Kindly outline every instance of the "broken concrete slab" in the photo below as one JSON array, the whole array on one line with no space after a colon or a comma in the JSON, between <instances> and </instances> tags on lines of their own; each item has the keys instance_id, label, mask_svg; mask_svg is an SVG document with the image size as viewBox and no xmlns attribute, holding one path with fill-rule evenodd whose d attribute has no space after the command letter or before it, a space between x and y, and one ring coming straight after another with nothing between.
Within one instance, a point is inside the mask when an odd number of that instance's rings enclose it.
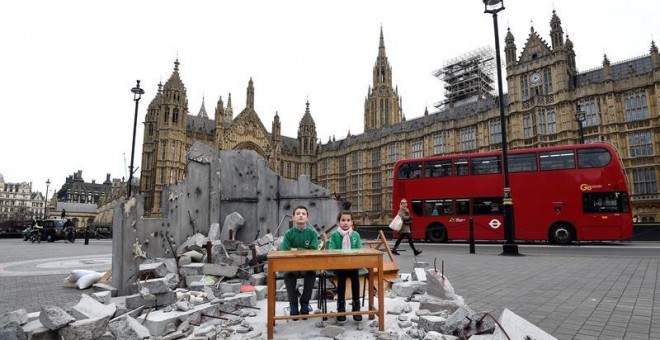
<instances>
[{"instance_id":1,"label":"broken concrete slab","mask_svg":"<svg viewBox=\"0 0 660 340\"><path fill-rule=\"evenodd\" d=\"M65 339L96 339L102 336L106 331L110 317L111 316L105 316L107 317L92 318L75 321L58 330L58 334Z\"/></svg>"},{"instance_id":2,"label":"broken concrete slab","mask_svg":"<svg viewBox=\"0 0 660 340\"><path fill-rule=\"evenodd\" d=\"M107 305L99 302L93 298L86 294L82 294L80 299L78 303L71 308L71 314L79 320L86 319L107 318L111 318L115 314L116 310L116 306L112 303Z\"/></svg>"},{"instance_id":3,"label":"broken concrete slab","mask_svg":"<svg viewBox=\"0 0 660 340\"><path fill-rule=\"evenodd\" d=\"M411 277L413 281L418 281L425 282L427 281L426 276L426 269L424 268L413 268L413 272L411 273Z\"/></svg>"},{"instance_id":4,"label":"broken concrete slab","mask_svg":"<svg viewBox=\"0 0 660 340\"><path fill-rule=\"evenodd\" d=\"M107 284L101 283L96 283L92 285L93 290L96 292L108 291L111 293L111 297L116 297L117 295L117 289Z\"/></svg>"},{"instance_id":5,"label":"broken concrete slab","mask_svg":"<svg viewBox=\"0 0 660 340\"><path fill-rule=\"evenodd\" d=\"M442 333L454 335L458 336L464 325L464 321L469 322L469 320L473 319L476 312L466 305L463 305L448 317L445 323L442 327Z\"/></svg>"},{"instance_id":6,"label":"broken concrete slab","mask_svg":"<svg viewBox=\"0 0 660 340\"><path fill-rule=\"evenodd\" d=\"M100 292L92 293L91 296L93 298L99 302L103 304L107 304L110 302L111 296L111 292L109 291L102 291L104 292Z\"/></svg>"},{"instance_id":7,"label":"broken concrete slab","mask_svg":"<svg viewBox=\"0 0 660 340\"><path fill-rule=\"evenodd\" d=\"M203 267L203 274L208 275L219 276L229 278L235 277L238 271L238 267L230 265L219 264L211 263L205 263Z\"/></svg>"},{"instance_id":8,"label":"broken concrete slab","mask_svg":"<svg viewBox=\"0 0 660 340\"><path fill-rule=\"evenodd\" d=\"M164 278L155 278L157 279L152 279L141 281L137 281L137 286L140 291L144 288L148 289L150 294L161 294L167 292L170 288L169 289L170 284L168 279Z\"/></svg>"},{"instance_id":9,"label":"broken concrete slab","mask_svg":"<svg viewBox=\"0 0 660 340\"><path fill-rule=\"evenodd\" d=\"M38 319L29 322L23 326L23 330L27 338L31 340L60 340L61 338L56 331L49 330L48 328L44 327Z\"/></svg>"},{"instance_id":10,"label":"broken concrete slab","mask_svg":"<svg viewBox=\"0 0 660 340\"><path fill-rule=\"evenodd\" d=\"M220 224L218 223L212 223L210 226L208 234L208 239L212 241L221 239L220 238Z\"/></svg>"},{"instance_id":11,"label":"broken concrete slab","mask_svg":"<svg viewBox=\"0 0 660 340\"><path fill-rule=\"evenodd\" d=\"M250 275L249 282L250 285L255 286L262 285L266 285L267 283L267 274L265 273L258 273Z\"/></svg>"},{"instance_id":12,"label":"broken concrete slab","mask_svg":"<svg viewBox=\"0 0 660 340\"><path fill-rule=\"evenodd\" d=\"M27 338L20 324L16 320L12 319L13 320L5 319L4 323L0 324L0 339L7 340L26 340Z\"/></svg>"},{"instance_id":13,"label":"broken concrete slab","mask_svg":"<svg viewBox=\"0 0 660 340\"><path fill-rule=\"evenodd\" d=\"M427 287L427 293L423 295L420 300L420 309L426 309L432 312L448 311L447 312L449 315L465 304L462 297L458 296L458 298L454 300L448 300L442 299L432 296L428 294L428 285Z\"/></svg>"},{"instance_id":14,"label":"broken concrete slab","mask_svg":"<svg viewBox=\"0 0 660 340\"><path fill-rule=\"evenodd\" d=\"M417 281L409 281L405 282L396 282L392 284L392 290L397 295L403 297L409 298L416 294L422 294L426 292L426 288L427 284L423 282Z\"/></svg>"},{"instance_id":15,"label":"broken concrete slab","mask_svg":"<svg viewBox=\"0 0 660 340\"><path fill-rule=\"evenodd\" d=\"M502 312L502 313L499 319L500 326L506 331L506 335L499 326L498 326L492 336L492 340L517 339L553 340L558 340L554 337L523 318L506 308Z\"/></svg>"},{"instance_id":16,"label":"broken concrete slab","mask_svg":"<svg viewBox=\"0 0 660 340\"><path fill-rule=\"evenodd\" d=\"M140 277L143 278L147 277L152 278L162 278L169 272L164 262L154 262L152 263L143 263L139 265L139 269Z\"/></svg>"},{"instance_id":17,"label":"broken concrete slab","mask_svg":"<svg viewBox=\"0 0 660 340\"><path fill-rule=\"evenodd\" d=\"M8 322L13 321L17 322L19 325L23 325L27 323L28 321L28 315L26 309L19 309L14 311L6 312L0 315L0 325L1 325Z\"/></svg>"},{"instance_id":18,"label":"broken concrete slab","mask_svg":"<svg viewBox=\"0 0 660 340\"><path fill-rule=\"evenodd\" d=\"M42 305L39 320L43 326L51 330L57 330L76 320L73 316L69 315L65 310L57 306L47 305Z\"/></svg>"},{"instance_id":19,"label":"broken concrete slab","mask_svg":"<svg viewBox=\"0 0 660 340\"><path fill-rule=\"evenodd\" d=\"M139 316L138 321L142 323L150 332L154 336L162 336L168 324L182 322L186 320L190 320L197 322L200 318L202 314L213 315L218 315L220 307L217 304L206 303L195 306L187 311L183 311L175 310L167 312L161 310L153 311L147 315Z\"/></svg>"},{"instance_id":20,"label":"broken concrete slab","mask_svg":"<svg viewBox=\"0 0 660 340\"><path fill-rule=\"evenodd\" d=\"M126 300L125 304L127 309L130 310L136 309L140 307L144 307L149 308L156 306L156 297L151 294L144 295L140 294L134 294L132 295L126 296Z\"/></svg>"},{"instance_id":21,"label":"broken concrete slab","mask_svg":"<svg viewBox=\"0 0 660 340\"><path fill-rule=\"evenodd\" d=\"M227 215L225 219L221 233L220 238L224 240L226 239L230 239L229 235L231 230L234 237L236 237L238 229L244 225L245 221L243 217L237 212L232 213Z\"/></svg>"},{"instance_id":22,"label":"broken concrete slab","mask_svg":"<svg viewBox=\"0 0 660 340\"><path fill-rule=\"evenodd\" d=\"M108 326L109 326L110 332L114 335L116 339L137 340L141 340L151 336L149 330L132 317L126 316L127 317L118 318L110 322Z\"/></svg>"},{"instance_id":23,"label":"broken concrete slab","mask_svg":"<svg viewBox=\"0 0 660 340\"><path fill-rule=\"evenodd\" d=\"M189 263L191 264L183 265L181 266L179 271L180 275L184 276L199 275L203 275L204 265L206 264L202 263Z\"/></svg>"},{"instance_id":24,"label":"broken concrete slab","mask_svg":"<svg viewBox=\"0 0 660 340\"><path fill-rule=\"evenodd\" d=\"M427 283L427 294L431 295L444 300L453 300L457 298L453 287L448 279L439 272L433 269L429 269L426 273Z\"/></svg>"}]
</instances>

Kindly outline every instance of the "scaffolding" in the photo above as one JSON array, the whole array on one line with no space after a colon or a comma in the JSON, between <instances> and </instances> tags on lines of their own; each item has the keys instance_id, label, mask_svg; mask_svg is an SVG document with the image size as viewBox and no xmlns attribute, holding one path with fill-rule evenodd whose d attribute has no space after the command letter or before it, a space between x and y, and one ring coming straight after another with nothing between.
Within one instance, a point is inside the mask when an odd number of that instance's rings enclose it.
<instances>
[{"instance_id":1,"label":"scaffolding","mask_svg":"<svg viewBox=\"0 0 660 340\"><path fill-rule=\"evenodd\" d=\"M489 47L482 47L449 60L445 64L442 68L435 71L431 74L445 83L445 99L433 104L436 108L440 109L448 105L454 106L460 103L465 103L472 102L484 97L489 94L494 94L493 79L493 74L495 67L494 50Z\"/></svg>"}]
</instances>

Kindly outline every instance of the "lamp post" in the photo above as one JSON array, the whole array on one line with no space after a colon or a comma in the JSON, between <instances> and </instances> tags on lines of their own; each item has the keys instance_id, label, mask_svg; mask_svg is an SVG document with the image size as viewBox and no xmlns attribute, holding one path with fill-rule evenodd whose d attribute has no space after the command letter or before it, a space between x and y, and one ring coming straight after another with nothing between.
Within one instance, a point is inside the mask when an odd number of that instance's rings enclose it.
<instances>
[{"instance_id":1,"label":"lamp post","mask_svg":"<svg viewBox=\"0 0 660 340\"><path fill-rule=\"evenodd\" d=\"M136 87L132 88L131 91L134 94L135 108L132 144L131 159L129 170L130 171L128 183L127 194L127 198L131 198L132 185L132 181L134 170L133 171L134 165L135 141L136 135L136 130L138 111L139 101L144 91L140 86L140 80L137 80L137 84Z\"/></svg>"},{"instance_id":2,"label":"lamp post","mask_svg":"<svg viewBox=\"0 0 660 340\"><path fill-rule=\"evenodd\" d=\"M44 200L44 211L43 216L45 220L47 217L47 200L49 188L49 186L51 183L49 179L49 177L46 182L47 188Z\"/></svg>"},{"instance_id":3,"label":"lamp post","mask_svg":"<svg viewBox=\"0 0 660 340\"><path fill-rule=\"evenodd\" d=\"M495 52L497 68L498 90L499 109L502 139L504 183L503 194L503 212L504 226L505 242L503 246L503 251L501 255L510 255L512 256L519 255L518 246L515 242L514 210L509 181L508 162L508 156L506 120L504 110L504 103L502 83L502 77L500 52L497 13L505 9L503 4L503 0L483 0L485 9L484 13L492 14L493 20L495 40Z\"/></svg>"},{"instance_id":4,"label":"lamp post","mask_svg":"<svg viewBox=\"0 0 660 340\"><path fill-rule=\"evenodd\" d=\"M583 122L585 121L586 117L585 112L578 107L578 110L577 110L575 115L576 121L578 125L579 139L580 144L584 144L585 143L583 127Z\"/></svg>"}]
</instances>

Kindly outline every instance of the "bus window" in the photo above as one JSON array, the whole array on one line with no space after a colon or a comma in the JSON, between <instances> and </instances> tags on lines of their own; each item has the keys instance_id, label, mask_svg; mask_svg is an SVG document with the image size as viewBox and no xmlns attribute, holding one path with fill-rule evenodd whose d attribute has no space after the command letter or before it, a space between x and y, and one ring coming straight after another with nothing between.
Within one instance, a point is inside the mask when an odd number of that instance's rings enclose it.
<instances>
[{"instance_id":1,"label":"bus window","mask_svg":"<svg viewBox=\"0 0 660 340\"><path fill-rule=\"evenodd\" d=\"M468 171L469 163L467 158L460 158L455 160L454 165L455 163L455 174L458 176L463 176L468 175Z\"/></svg>"},{"instance_id":2,"label":"bus window","mask_svg":"<svg viewBox=\"0 0 660 340\"><path fill-rule=\"evenodd\" d=\"M502 214L502 197L488 197L486 198L473 198L474 210L474 215L479 215Z\"/></svg>"},{"instance_id":3,"label":"bus window","mask_svg":"<svg viewBox=\"0 0 660 340\"><path fill-rule=\"evenodd\" d=\"M537 159L535 153L526 153L522 154L507 155L509 172L530 172L537 171Z\"/></svg>"},{"instance_id":4,"label":"bus window","mask_svg":"<svg viewBox=\"0 0 660 340\"><path fill-rule=\"evenodd\" d=\"M627 193L623 192L608 192L606 193L583 193L583 209L585 213L614 213L629 212L629 202Z\"/></svg>"},{"instance_id":5,"label":"bus window","mask_svg":"<svg viewBox=\"0 0 660 340\"><path fill-rule=\"evenodd\" d=\"M428 216L449 215L453 215L453 203L452 199L440 199L436 200L425 200L426 215Z\"/></svg>"},{"instance_id":6,"label":"bus window","mask_svg":"<svg viewBox=\"0 0 660 340\"><path fill-rule=\"evenodd\" d=\"M452 166L451 159L446 160L429 161L425 163L425 177L441 177L452 176Z\"/></svg>"},{"instance_id":7,"label":"bus window","mask_svg":"<svg viewBox=\"0 0 660 340\"><path fill-rule=\"evenodd\" d=\"M607 165L611 160L611 155L607 149L601 148L594 148L590 149L577 149L578 161L578 168L588 168L603 167Z\"/></svg>"},{"instance_id":8,"label":"bus window","mask_svg":"<svg viewBox=\"0 0 660 340\"><path fill-rule=\"evenodd\" d=\"M424 214L423 208L423 204L421 200L412 200L412 210L415 215L419 216L423 216Z\"/></svg>"},{"instance_id":9,"label":"bus window","mask_svg":"<svg viewBox=\"0 0 660 340\"><path fill-rule=\"evenodd\" d=\"M489 174L496 174L501 172L500 160L500 156L488 156L484 157L475 157L471 159L472 171L472 175Z\"/></svg>"},{"instance_id":10,"label":"bus window","mask_svg":"<svg viewBox=\"0 0 660 340\"><path fill-rule=\"evenodd\" d=\"M470 202L468 198L460 198L456 200L456 214L459 215L469 215L470 213Z\"/></svg>"},{"instance_id":11,"label":"bus window","mask_svg":"<svg viewBox=\"0 0 660 340\"><path fill-rule=\"evenodd\" d=\"M408 163L404 163L399 166L398 173L398 179L420 178L422 173L422 162L410 162Z\"/></svg>"},{"instance_id":12,"label":"bus window","mask_svg":"<svg viewBox=\"0 0 660 340\"><path fill-rule=\"evenodd\" d=\"M540 155L540 166L541 170L550 170L571 169L575 169L575 163L574 154L573 150L563 150L559 151L541 152Z\"/></svg>"}]
</instances>

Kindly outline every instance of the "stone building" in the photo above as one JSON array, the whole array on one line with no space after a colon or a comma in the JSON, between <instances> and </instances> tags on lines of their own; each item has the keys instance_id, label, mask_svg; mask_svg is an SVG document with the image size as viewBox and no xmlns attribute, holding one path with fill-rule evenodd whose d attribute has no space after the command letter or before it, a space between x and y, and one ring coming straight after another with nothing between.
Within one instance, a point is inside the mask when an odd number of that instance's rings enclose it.
<instances>
[{"instance_id":1,"label":"stone building","mask_svg":"<svg viewBox=\"0 0 660 340\"><path fill-rule=\"evenodd\" d=\"M373 70L373 83L365 98L364 133L322 143L317 143L315 126L308 103L300 123L297 138L282 136L279 114L274 117L270 134L265 128L254 109L255 94L252 80L248 83L246 108L234 119L230 96L226 106L221 99L217 102L214 120L209 118L203 104L197 116L188 114L186 91L179 74L178 60L170 78L150 103L145 121L141 182L141 191L146 195L145 210L159 213L162 188L183 178L185 167L184 154L195 140L222 149L251 149L262 155L279 175L292 179L307 173L315 183L327 188L337 196L351 201L359 224L385 224L391 216L392 205L391 198L393 165L398 159L501 149L501 128L496 98L485 96L475 101L447 106L434 113L425 112L420 117L406 120L401 108L402 100L392 82L392 71L387 58L381 29L378 53ZM640 221L660 221L660 196L657 183L660 159L660 61L655 43L651 42L649 54L612 64L605 55L601 68L581 72L576 68L574 44L564 33L560 19L553 10L550 22L550 45L532 28L520 52L510 31L506 34L504 51L508 92L505 96L509 148L538 147L579 143L581 130L586 142L607 141L617 148L626 170L634 209Z\"/></svg>"},{"instance_id":2,"label":"stone building","mask_svg":"<svg viewBox=\"0 0 660 340\"><path fill-rule=\"evenodd\" d=\"M61 218L63 211L66 218L71 219L78 230L82 230L86 227L94 224L94 220L97 215L97 209L101 205L111 196L113 184L110 179L110 174L107 174L106 179L103 183L96 183L96 179L86 183L82 176L82 169L78 171L67 177L61 188L56 192L54 200L51 202L52 206L48 211L48 216L52 218Z\"/></svg>"},{"instance_id":3,"label":"stone building","mask_svg":"<svg viewBox=\"0 0 660 340\"><path fill-rule=\"evenodd\" d=\"M6 182L2 174L0 174L0 221L6 221L10 220L19 221L26 221L39 219L43 218L45 201L42 193L38 192L32 192L32 182L24 182L16 183Z\"/></svg>"}]
</instances>

